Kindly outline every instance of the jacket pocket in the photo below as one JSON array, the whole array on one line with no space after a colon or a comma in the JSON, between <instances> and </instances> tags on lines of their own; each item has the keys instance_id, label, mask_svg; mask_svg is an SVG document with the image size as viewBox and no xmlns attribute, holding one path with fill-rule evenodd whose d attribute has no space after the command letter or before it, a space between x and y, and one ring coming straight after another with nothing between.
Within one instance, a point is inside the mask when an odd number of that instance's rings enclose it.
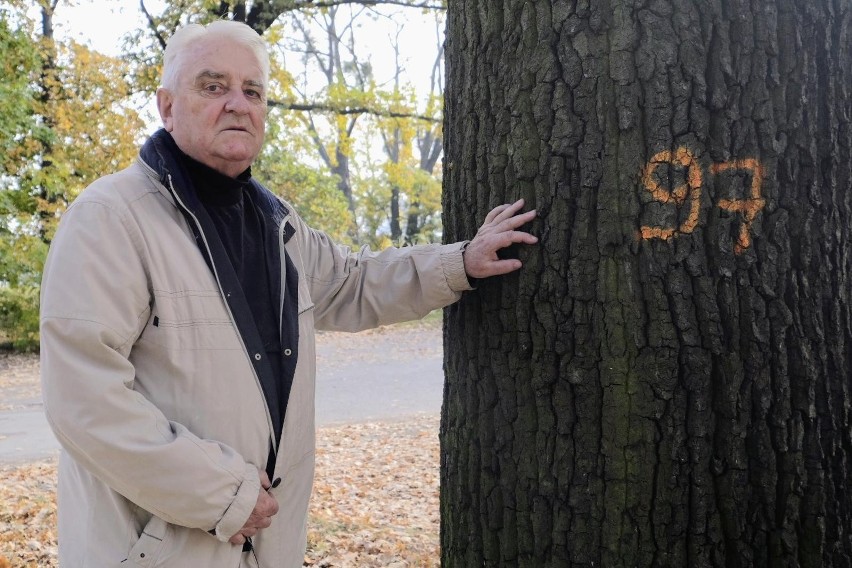
<instances>
[{"instance_id":1,"label":"jacket pocket","mask_svg":"<svg viewBox=\"0 0 852 568\"><path fill-rule=\"evenodd\" d=\"M202 289L170 291L156 290L148 322L138 341L144 342L175 351L197 351L231 349L240 349L240 343L233 323L218 289Z\"/></svg>"},{"instance_id":2,"label":"jacket pocket","mask_svg":"<svg viewBox=\"0 0 852 568\"><path fill-rule=\"evenodd\" d=\"M159 563L173 530L167 522L156 516L152 516L139 538L130 550L127 558L120 563L121 568L131 567L154 568L161 565Z\"/></svg>"}]
</instances>

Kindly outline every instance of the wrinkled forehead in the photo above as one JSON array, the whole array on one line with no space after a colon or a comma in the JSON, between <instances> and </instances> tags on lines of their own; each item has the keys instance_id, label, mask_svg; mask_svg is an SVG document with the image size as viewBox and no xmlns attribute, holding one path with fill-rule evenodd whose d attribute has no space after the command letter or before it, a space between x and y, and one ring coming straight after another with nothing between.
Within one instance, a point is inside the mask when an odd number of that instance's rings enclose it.
<instances>
[{"instance_id":1,"label":"wrinkled forehead","mask_svg":"<svg viewBox=\"0 0 852 568\"><path fill-rule=\"evenodd\" d=\"M262 63L257 54L248 46L228 38L204 38L195 42L185 50L181 57L179 68L180 81L184 84L192 84L203 78L216 77L235 81L239 83L248 83L262 87L266 86L267 80Z\"/></svg>"}]
</instances>

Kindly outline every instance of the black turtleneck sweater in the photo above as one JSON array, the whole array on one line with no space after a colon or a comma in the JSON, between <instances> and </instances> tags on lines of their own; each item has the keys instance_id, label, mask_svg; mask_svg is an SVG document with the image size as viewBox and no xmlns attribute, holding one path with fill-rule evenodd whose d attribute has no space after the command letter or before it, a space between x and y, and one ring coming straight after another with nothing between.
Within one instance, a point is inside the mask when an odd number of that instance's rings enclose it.
<instances>
[{"instance_id":1,"label":"black turtleneck sweater","mask_svg":"<svg viewBox=\"0 0 852 568\"><path fill-rule=\"evenodd\" d=\"M215 226L219 237L240 283L275 376L278 380L274 392L264 392L268 405L279 405L281 422L273 425L276 443L280 441L284 417L295 368L298 339L297 313L295 294L297 279L294 265L287 259L287 301L283 302L284 313L280 313L282 287L277 225L260 211L252 199L252 192L246 190L251 178L250 168L235 178L224 175L179 151L198 197ZM271 470L271 462L266 469Z\"/></svg>"}]
</instances>

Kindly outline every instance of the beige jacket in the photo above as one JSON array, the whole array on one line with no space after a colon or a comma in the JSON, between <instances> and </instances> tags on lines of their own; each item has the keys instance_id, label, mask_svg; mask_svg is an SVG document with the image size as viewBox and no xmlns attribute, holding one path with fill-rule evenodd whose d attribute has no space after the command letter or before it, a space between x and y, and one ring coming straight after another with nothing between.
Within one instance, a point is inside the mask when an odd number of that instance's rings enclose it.
<instances>
[{"instance_id":1,"label":"beige jacket","mask_svg":"<svg viewBox=\"0 0 852 568\"><path fill-rule=\"evenodd\" d=\"M59 543L62 568L132 567L221 568L257 566L254 555L226 542L243 525L255 505L259 490L258 469L265 465L272 432L269 412L247 352L219 287L174 199L167 179L140 160L126 170L103 178L85 190L63 216L49 253L43 277L41 312L41 364L45 413L63 449L59 471ZM298 271L299 356L274 472L281 483L271 491L281 507L272 524L253 539L260 567L301 567L306 544L306 519L314 472L315 328L353 331L418 317L458 299L461 290L468 289L459 244L356 252L337 246L292 213L285 219L296 231L285 247Z\"/></svg>"}]
</instances>

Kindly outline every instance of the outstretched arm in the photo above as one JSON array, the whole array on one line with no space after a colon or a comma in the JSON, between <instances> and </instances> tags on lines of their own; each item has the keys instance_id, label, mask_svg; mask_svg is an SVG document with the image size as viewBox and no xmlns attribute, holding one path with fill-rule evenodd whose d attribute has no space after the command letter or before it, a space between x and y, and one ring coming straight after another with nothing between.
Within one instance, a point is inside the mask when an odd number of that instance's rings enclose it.
<instances>
[{"instance_id":1,"label":"outstretched arm","mask_svg":"<svg viewBox=\"0 0 852 568\"><path fill-rule=\"evenodd\" d=\"M539 239L528 233L516 230L536 217L536 209L519 214L525 201L521 199L513 203L498 206L488 213L484 222L466 248L464 254L464 265L467 276L476 279L505 274L521 268L522 264L519 259L500 259L497 254L499 250L515 243L535 244Z\"/></svg>"}]
</instances>

